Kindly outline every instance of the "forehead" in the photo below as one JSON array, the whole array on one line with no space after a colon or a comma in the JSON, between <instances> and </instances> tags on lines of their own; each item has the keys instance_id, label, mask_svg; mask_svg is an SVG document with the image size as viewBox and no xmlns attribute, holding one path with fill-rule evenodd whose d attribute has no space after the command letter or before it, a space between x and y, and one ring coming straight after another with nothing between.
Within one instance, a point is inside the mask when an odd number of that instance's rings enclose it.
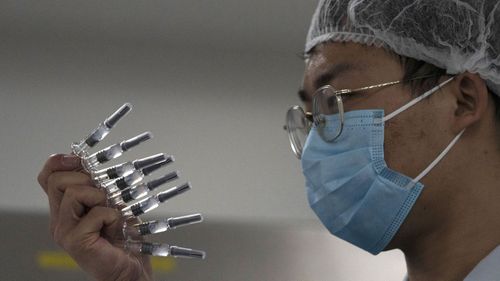
<instances>
[{"instance_id":1,"label":"forehead","mask_svg":"<svg viewBox=\"0 0 500 281\"><path fill-rule=\"evenodd\" d=\"M337 80L343 81L336 87L348 87L349 82L355 78L366 82L373 81L381 81L386 75L388 79L400 78L394 75L401 72L401 66L398 62L397 57L389 52L381 48L366 46L354 43L326 43L317 46L308 56L305 61L306 65L304 77L304 89L308 92L330 83Z\"/></svg>"}]
</instances>

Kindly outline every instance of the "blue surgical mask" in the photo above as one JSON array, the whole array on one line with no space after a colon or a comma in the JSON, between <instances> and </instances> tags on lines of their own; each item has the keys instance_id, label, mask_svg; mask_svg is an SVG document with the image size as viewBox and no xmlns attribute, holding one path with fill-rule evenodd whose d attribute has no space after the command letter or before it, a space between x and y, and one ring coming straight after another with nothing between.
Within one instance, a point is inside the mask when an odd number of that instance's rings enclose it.
<instances>
[{"instance_id":1,"label":"blue surgical mask","mask_svg":"<svg viewBox=\"0 0 500 281\"><path fill-rule=\"evenodd\" d=\"M447 154L463 133L458 134L448 146L420 175L413 179L389 168L384 159L384 123L395 116L436 91L445 84L451 81L451 78L386 117L383 110L363 110L353 111L345 113L344 129L340 137L333 142L327 142L322 139L314 126L311 130L304 147L301 162L306 185L309 204L321 221L332 234L373 254L378 254L389 244L412 208L424 187L419 181ZM326 123L338 121L339 115L325 116ZM324 130L328 133L328 125Z\"/></svg>"}]
</instances>

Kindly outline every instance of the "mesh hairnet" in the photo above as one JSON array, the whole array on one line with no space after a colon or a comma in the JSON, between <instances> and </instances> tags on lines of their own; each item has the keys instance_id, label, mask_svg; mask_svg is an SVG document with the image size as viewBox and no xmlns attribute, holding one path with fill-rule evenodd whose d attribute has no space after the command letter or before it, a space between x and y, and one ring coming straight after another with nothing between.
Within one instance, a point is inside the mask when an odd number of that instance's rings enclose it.
<instances>
[{"instance_id":1,"label":"mesh hairnet","mask_svg":"<svg viewBox=\"0 0 500 281\"><path fill-rule=\"evenodd\" d=\"M447 70L448 74L458 74L466 71L479 74L486 81L489 88L500 96L500 0L321 0L313 17L306 44L306 53L317 45L326 41L343 42L352 42L386 48L400 55L424 61Z\"/></svg>"}]
</instances>

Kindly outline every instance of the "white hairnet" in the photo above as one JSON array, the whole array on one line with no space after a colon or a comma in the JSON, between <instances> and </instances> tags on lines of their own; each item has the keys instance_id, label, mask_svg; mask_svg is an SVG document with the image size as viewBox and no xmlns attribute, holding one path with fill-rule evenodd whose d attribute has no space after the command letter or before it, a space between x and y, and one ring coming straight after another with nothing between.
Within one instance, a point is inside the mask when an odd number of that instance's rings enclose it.
<instances>
[{"instance_id":1,"label":"white hairnet","mask_svg":"<svg viewBox=\"0 0 500 281\"><path fill-rule=\"evenodd\" d=\"M447 70L448 74L456 74L466 72L476 73L486 80L489 88L500 96L500 0L321 0L313 17L306 44L306 53L317 45L326 41L345 42L352 42L386 48L400 55L424 61Z\"/></svg>"}]
</instances>

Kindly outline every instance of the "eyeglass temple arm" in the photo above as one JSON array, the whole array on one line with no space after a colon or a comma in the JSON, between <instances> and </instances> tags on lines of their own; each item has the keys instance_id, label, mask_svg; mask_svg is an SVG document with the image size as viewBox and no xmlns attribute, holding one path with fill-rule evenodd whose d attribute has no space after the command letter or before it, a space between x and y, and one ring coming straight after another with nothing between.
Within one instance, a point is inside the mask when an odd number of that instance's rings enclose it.
<instances>
[{"instance_id":1,"label":"eyeglass temple arm","mask_svg":"<svg viewBox=\"0 0 500 281\"><path fill-rule=\"evenodd\" d=\"M435 75L426 75L424 76L420 76L405 80L401 80L389 82L384 83L370 86L363 87L355 89L344 89L336 91L335 94L350 94L356 92L370 90L372 89L385 87L394 85L402 83L409 82L422 79L436 77Z\"/></svg>"}]
</instances>

